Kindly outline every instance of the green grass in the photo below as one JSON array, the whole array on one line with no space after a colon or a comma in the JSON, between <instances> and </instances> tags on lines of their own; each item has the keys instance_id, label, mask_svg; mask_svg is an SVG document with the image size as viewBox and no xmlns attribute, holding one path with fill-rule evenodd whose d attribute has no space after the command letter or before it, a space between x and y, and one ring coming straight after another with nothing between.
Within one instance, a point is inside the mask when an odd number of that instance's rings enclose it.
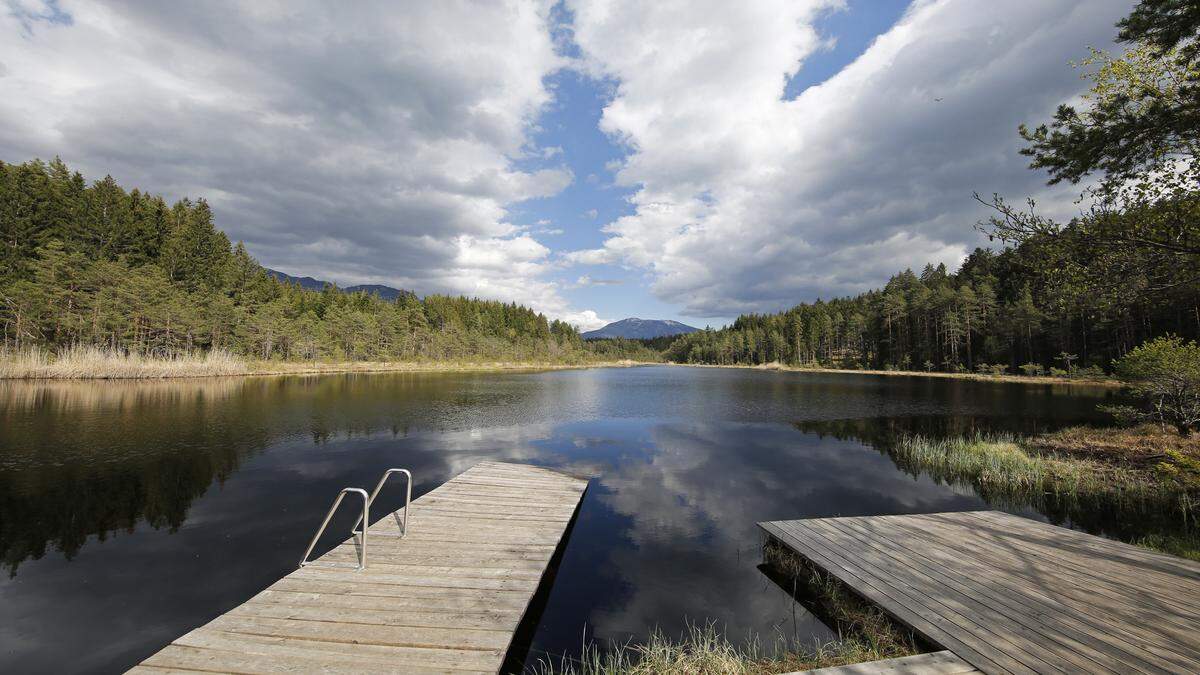
<instances>
[{"instance_id":1,"label":"green grass","mask_svg":"<svg viewBox=\"0 0 1200 675\"><path fill-rule=\"evenodd\" d=\"M894 448L894 454L898 459L915 464L940 479L975 484L1010 491L1016 494L1024 494L1045 489L1076 491L1090 488L1091 474L1081 463L1051 459L1029 455L1010 434L978 435L948 439L934 439L921 436L909 435L901 437Z\"/></svg>"},{"instance_id":2,"label":"green grass","mask_svg":"<svg viewBox=\"0 0 1200 675\"><path fill-rule=\"evenodd\" d=\"M1200 535L1194 532L1184 534L1174 534L1154 533L1135 539L1131 543L1145 548L1195 561L1200 562Z\"/></svg>"},{"instance_id":3,"label":"green grass","mask_svg":"<svg viewBox=\"0 0 1200 675\"><path fill-rule=\"evenodd\" d=\"M1047 444L1041 439L1019 439L1009 434L978 435L939 440L917 435L904 436L886 450L899 465L913 473L924 472L940 482L973 486L988 503L1012 508L1033 507L1057 521L1066 520L1145 547L1191 558L1200 557L1200 538L1197 534L1197 485L1161 468L1164 462L1133 461L1134 452L1124 457L1115 452L1043 454L1034 448L1065 446ZM1170 461L1178 453L1171 449L1158 454Z\"/></svg>"}]
</instances>

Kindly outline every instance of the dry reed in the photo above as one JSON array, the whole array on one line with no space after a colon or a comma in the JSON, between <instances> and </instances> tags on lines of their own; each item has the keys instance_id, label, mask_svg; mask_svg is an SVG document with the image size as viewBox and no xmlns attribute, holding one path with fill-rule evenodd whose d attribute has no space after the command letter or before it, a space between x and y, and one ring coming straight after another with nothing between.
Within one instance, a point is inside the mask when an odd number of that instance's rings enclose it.
<instances>
[{"instance_id":1,"label":"dry reed","mask_svg":"<svg viewBox=\"0 0 1200 675\"><path fill-rule=\"evenodd\" d=\"M12 351L0 353L0 379L126 379L221 376L244 374L248 372L247 364L239 358L223 350L214 350L204 353L195 353L170 357L155 357L114 350L107 350L92 346L75 346L63 350L53 355L41 350Z\"/></svg>"}]
</instances>

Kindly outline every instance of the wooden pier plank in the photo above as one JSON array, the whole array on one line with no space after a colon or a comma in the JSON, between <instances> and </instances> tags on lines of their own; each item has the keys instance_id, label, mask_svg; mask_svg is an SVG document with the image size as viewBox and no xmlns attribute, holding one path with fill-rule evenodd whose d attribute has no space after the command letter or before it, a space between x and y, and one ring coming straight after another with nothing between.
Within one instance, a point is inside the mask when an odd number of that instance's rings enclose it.
<instances>
[{"instance_id":1,"label":"wooden pier plank","mask_svg":"<svg viewBox=\"0 0 1200 675\"><path fill-rule=\"evenodd\" d=\"M999 512L970 512L920 515L816 519L759 523L766 533L837 578L932 642L985 673L1031 672L1200 672L1200 637L1194 629L1200 598L1200 564Z\"/></svg>"},{"instance_id":2,"label":"wooden pier plank","mask_svg":"<svg viewBox=\"0 0 1200 675\"><path fill-rule=\"evenodd\" d=\"M910 656L869 662L804 671L805 675L967 675L981 672L947 650ZM801 675L799 672L789 675Z\"/></svg>"},{"instance_id":3,"label":"wooden pier plank","mask_svg":"<svg viewBox=\"0 0 1200 675\"><path fill-rule=\"evenodd\" d=\"M130 672L377 672L498 673L515 633L586 490L587 480L538 467L483 461L413 502L407 537L397 537L402 511L379 518L367 531L367 570L357 570L357 544L352 537L305 567L292 572L246 602L179 638Z\"/></svg>"}]
</instances>

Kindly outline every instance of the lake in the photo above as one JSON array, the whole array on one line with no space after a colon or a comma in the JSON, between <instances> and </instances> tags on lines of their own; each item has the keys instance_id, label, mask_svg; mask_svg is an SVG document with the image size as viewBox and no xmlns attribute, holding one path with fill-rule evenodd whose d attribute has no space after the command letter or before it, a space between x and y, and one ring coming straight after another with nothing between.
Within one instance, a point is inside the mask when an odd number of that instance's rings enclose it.
<instances>
[{"instance_id":1,"label":"lake","mask_svg":"<svg viewBox=\"0 0 1200 675\"><path fill-rule=\"evenodd\" d=\"M887 440L901 433L957 434L979 430L1039 431L1104 419L1094 408L1115 395L1114 389L928 378L656 366L650 367L509 373L331 375L148 382L0 382L0 672L109 672L122 670L251 596L293 569L334 495L342 486L372 487L385 467L411 468L417 497L485 458L528 463L594 474L549 592L538 598L525 642L529 661L578 653L584 640L639 641L655 628L676 636L690 623L714 622L736 641L755 635L764 642L830 640L834 635L759 571L761 539L756 520L970 510L990 506L969 486L941 484L923 473L898 467L886 452ZM334 521L316 554L345 538L355 514L348 508ZM382 494L372 512L376 519L401 505L400 490ZM1040 515L1018 504L1005 506L1023 515Z\"/></svg>"}]
</instances>

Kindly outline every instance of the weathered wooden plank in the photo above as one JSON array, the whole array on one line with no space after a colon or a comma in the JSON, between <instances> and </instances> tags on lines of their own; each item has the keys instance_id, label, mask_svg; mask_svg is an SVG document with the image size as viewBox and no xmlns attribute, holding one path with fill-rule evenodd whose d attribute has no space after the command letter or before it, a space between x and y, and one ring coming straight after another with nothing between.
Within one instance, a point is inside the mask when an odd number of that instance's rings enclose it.
<instances>
[{"instance_id":1,"label":"weathered wooden plank","mask_svg":"<svg viewBox=\"0 0 1200 675\"><path fill-rule=\"evenodd\" d=\"M1099 562L1088 563L1065 556L1056 556L1053 549L1030 550L1014 536L1008 536L993 530L974 536L977 530L968 525L955 528L950 522L931 521L922 517L914 517L916 526L947 533L942 542L943 547L955 546L954 541L966 537L975 545L968 547L974 550L986 550L990 556L1004 557L1010 567L1027 569L1023 577L1029 585L1042 581L1040 577L1048 575L1058 582L1055 587L1067 586L1091 589L1094 593L1112 599L1116 607L1145 607L1162 614L1162 619L1183 627L1192 626L1200 617L1195 616L1196 610L1174 596L1180 591L1149 593L1139 584L1127 583L1128 574L1136 574L1136 570L1129 569L1101 567ZM989 542L987 546L977 546L981 542Z\"/></svg>"},{"instance_id":2,"label":"weathered wooden plank","mask_svg":"<svg viewBox=\"0 0 1200 675\"><path fill-rule=\"evenodd\" d=\"M266 655L249 652L218 650L171 644L148 659L146 665L181 671L259 673L329 672L344 668L343 657L294 653ZM395 665L387 662L360 658L354 671L360 673L377 673L381 675L397 672ZM420 674L433 673L471 672L486 673L487 669L475 670L443 668L433 664L407 664L403 672Z\"/></svg>"},{"instance_id":3,"label":"weathered wooden plank","mask_svg":"<svg viewBox=\"0 0 1200 675\"><path fill-rule=\"evenodd\" d=\"M504 658L501 650L491 651L384 646L378 645L299 640L274 637L228 633L217 631L194 631L176 640L177 645L257 654L267 656L314 655L333 659L340 663L347 661L388 664L395 668L397 663L419 666L434 666L465 671L487 671L496 660Z\"/></svg>"},{"instance_id":4,"label":"weathered wooden plank","mask_svg":"<svg viewBox=\"0 0 1200 675\"><path fill-rule=\"evenodd\" d=\"M520 614L523 608L520 603L520 598L473 594L456 597L414 597L410 596L388 597L343 594L282 591L269 589L255 596L256 603L263 606L278 605L299 607L306 606L401 612L407 617L415 613L457 613Z\"/></svg>"},{"instance_id":5,"label":"weathered wooden plank","mask_svg":"<svg viewBox=\"0 0 1200 675\"><path fill-rule=\"evenodd\" d=\"M1002 655L1016 663L1005 666L1030 672L1038 672L1037 664L1041 661L1036 653L1042 645L1033 644L1034 633L1015 625L976 602L972 602L949 589L940 589L918 575L909 573L901 566L894 566L865 549L845 548L849 541L826 529L823 521L814 521L811 525L815 539L838 550L839 555L853 555L864 574L878 582L902 589L913 608L930 616L945 620L944 630L976 636L981 632L976 630L982 619L988 626L988 640L982 644L1003 646ZM1056 656L1043 659L1054 666L1055 670L1067 670L1071 664Z\"/></svg>"},{"instance_id":6,"label":"weathered wooden plank","mask_svg":"<svg viewBox=\"0 0 1200 675\"><path fill-rule=\"evenodd\" d=\"M803 671L806 675L965 675L981 672L949 651L939 651L910 656L813 670Z\"/></svg>"},{"instance_id":7,"label":"weathered wooden plank","mask_svg":"<svg viewBox=\"0 0 1200 675\"><path fill-rule=\"evenodd\" d=\"M948 555L938 547L924 547L912 542L921 542L920 533L905 530L896 523L886 527L856 519L840 519L843 526L857 529L866 536L879 538L898 549L897 559L917 566L965 591L989 599L1020 620L1031 619L1051 635L1058 634L1067 639L1085 644L1131 669L1137 670L1149 663L1169 672L1186 666L1188 660L1175 658L1170 641L1153 632L1141 630L1138 624L1115 626L1109 614L1113 609L1106 605L1101 613L1086 604L1072 602L1061 593L1051 596L990 564L985 563L966 550L955 556ZM1139 620L1150 620L1148 614Z\"/></svg>"},{"instance_id":8,"label":"weathered wooden plank","mask_svg":"<svg viewBox=\"0 0 1200 675\"><path fill-rule=\"evenodd\" d=\"M1200 657L1200 652L1186 644L1195 629L1191 624L1179 624L1166 613L1142 608L1143 594L1139 592L1113 593L1104 584L1088 577L1076 577L1059 569L1058 580L1053 586L1029 583L1028 577L1007 573L1009 568L1026 569L1027 561L1019 556L1009 556L1007 551L961 543L968 533L951 530L942 531L937 524L925 524L922 530L910 530L906 524L894 523L887 526L896 532L890 537L917 541L929 534L940 534L939 546L920 549L923 555L932 557L977 579L987 578L989 586L1001 589L1029 604L1031 611L1056 614L1060 619L1073 620L1085 626L1098 639L1115 643L1121 642L1165 655L1182 654L1185 663Z\"/></svg>"},{"instance_id":9,"label":"weathered wooden plank","mask_svg":"<svg viewBox=\"0 0 1200 675\"><path fill-rule=\"evenodd\" d=\"M1200 637L1194 629L1196 609L1200 604L1199 566L1120 543L997 512L820 519L759 523L764 531L830 573L935 644L939 644L979 670L990 673L1026 669L1035 671L1192 672L1200 670Z\"/></svg>"},{"instance_id":10,"label":"weathered wooden plank","mask_svg":"<svg viewBox=\"0 0 1200 675\"><path fill-rule=\"evenodd\" d=\"M300 580L292 578L286 578L270 586L267 590L312 593L323 595L341 595L349 597L366 597L432 599L446 600L459 599L486 599L490 602L500 602L500 599L508 599L514 602L522 602L527 594L524 590L482 589L471 589L456 587L446 589L417 586L405 586L393 584L374 584L367 580L359 580L348 582L340 582L324 580Z\"/></svg>"},{"instance_id":11,"label":"weathered wooden plank","mask_svg":"<svg viewBox=\"0 0 1200 675\"><path fill-rule=\"evenodd\" d=\"M428 611L413 608L399 613L393 608L333 607L324 603L314 604L300 604L269 602L258 602L241 605L228 612L227 616L324 621L427 628L461 628L506 631L513 618L514 612L500 612L487 609L446 612Z\"/></svg>"},{"instance_id":12,"label":"weathered wooden plank","mask_svg":"<svg viewBox=\"0 0 1200 675\"><path fill-rule=\"evenodd\" d=\"M581 500L588 481L542 468L483 461L457 477L413 502L407 535L399 538L399 512L385 516L368 527L368 569L357 571L358 543L350 538L305 567L292 572L238 607L173 642L136 668L145 672L480 672L497 673L524 614Z\"/></svg>"},{"instance_id":13,"label":"weathered wooden plank","mask_svg":"<svg viewBox=\"0 0 1200 675\"><path fill-rule=\"evenodd\" d=\"M1041 527L1055 527L1031 520L1037 526L1014 532L989 518L973 518L964 522L964 526L988 535L1002 538L1011 546L1016 546L1033 554L1049 556L1064 563L1069 563L1094 576L1103 571L1126 572L1134 569L1138 572L1140 588L1152 587L1164 593L1187 592L1200 582L1200 574L1193 574L1189 568L1182 565L1172 568L1161 565L1154 559L1139 554L1142 552L1126 553L1115 547L1121 543L1093 536L1100 543L1085 546L1080 544L1077 537L1084 534L1067 530L1069 534L1060 539L1041 531ZM1195 616L1200 619L1200 609Z\"/></svg>"},{"instance_id":14,"label":"weathered wooden plank","mask_svg":"<svg viewBox=\"0 0 1200 675\"><path fill-rule=\"evenodd\" d=\"M864 547L888 561L888 569L910 570L925 577L931 585L930 592L949 591L949 595L964 598L966 603L987 608L979 615L982 626L990 626L997 622L1019 632L1030 646L1056 656L1065 661L1057 664L1071 670L1126 672L1144 670L1151 672L1170 673L1180 666L1145 650L1137 650L1128 645L1110 644L1094 638L1085 628L1081 631L1074 622L1059 620L1057 608L1039 607L1010 595L992 583L981 583L967 575L955 574L956 568L931 563L921 554L874 533L857 530L854 523L831 519L824 522L827 527L844 530L854 537L855 546Z\"/></svg>"},{"instance_id":15,"label":"weathered wooden plank","mask_svg":"<svg viewBox=\"0 0 1200 675\"><path fill-rule=\"evenodd\" d=\"M1060 533L1064 528L1038 521L1029 520L1029 524L1022 526L1027 531L1039 531L1047 534L1057 541L1064 541L1080 547L1114 556L1126 563L1151 565L1150 569L1159 569L1174 578L1181 576L1196 581L1200 581L1200 562L1123 544L1115 541L1072 530L1065 530L1065 534ZM948 519L969 518L986 520L1003 526L1008 524L1013 516L996 511L974 511L948 514Z\"/></svg>"}]
</instances>

